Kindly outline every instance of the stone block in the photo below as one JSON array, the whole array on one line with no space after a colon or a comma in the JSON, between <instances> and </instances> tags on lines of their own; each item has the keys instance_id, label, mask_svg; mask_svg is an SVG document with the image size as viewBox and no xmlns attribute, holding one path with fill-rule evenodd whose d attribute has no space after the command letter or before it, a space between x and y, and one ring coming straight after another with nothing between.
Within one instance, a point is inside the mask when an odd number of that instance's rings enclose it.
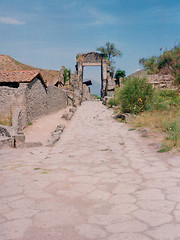
<instances>
[{"instance_id":1,"label":"stone block","mask_svg":"<svg viewBox=\"0 0 180 240\"><path fill-rule=\"evenodd\" d=\"M76 107L71 107L69 110L69 112L73 112L73 114L76 110Z\"/></svg>"},{"instance_id":2,"label":"stone block","mask_svg":"<svg viewBox=\"0 0 180 240\"><path fill-rule=\"evenodd\" d=\"M21 134L18 134L13 136L15 141L15 147L21 146L21 145L25 144L25 136L22 132Z\"/></svg>"}]
</instances>

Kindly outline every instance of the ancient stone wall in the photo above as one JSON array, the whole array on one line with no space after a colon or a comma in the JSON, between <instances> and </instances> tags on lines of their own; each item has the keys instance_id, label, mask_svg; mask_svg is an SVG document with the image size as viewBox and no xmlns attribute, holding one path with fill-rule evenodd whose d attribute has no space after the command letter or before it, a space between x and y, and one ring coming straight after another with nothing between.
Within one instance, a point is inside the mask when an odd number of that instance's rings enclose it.
<instances>
[{"instance_id":1,"label":"ancient stone wall","mask_svg":"<svg viewBox=\"0 0 180 240\"><path fill-rule=\"evenodd\" d=\"M46 114L54 112L62 108L65 108L67 106L67 102L68 100L67 95L63 92L64 91L60 89L51 85L49 85L47 89L47 99L46 106L47 110Z\"/></svg>"},{"instance_id":2,"label":"ancient stone wall","mask_svg":"<svg viewBox=\"0 0 180 240\"><path fill-rule=\"evenodd\" d=\"M16 116L17 111L21 112L21 128L24 128L30 122L35 119L39 117L56 111L67 106L67 95L60 89L56 87L50 85L47 87L37 78L29 83L20 83L19 88L4 87L0 87L0 113L4 115L12 113L14 115L14 119L19 119ZM13 119L13 125L18 129L17 123Z\"/></svg>"},{"instance_id":3,"label":"ancient stone wall","mask_svg":"<svg viewBox=\"0 0 180 240\"><path fill-rule=\"evenodd\" d=\"M172 83L174 83L174 79L172 75L159 75L155 74L157 75L147 75L146 77L148 81L148 82L152 84L154 88L175 88L174 84Z\"/></svg>"},{"instance_id":4,"label":"ancient stone wall","mask_svg":"<svg viewBox=\"0 0 180 240\"><path fill-rule=\"evenodd\" d=\"M26 99L27 117L27 121L30 122L34 119L36 119L41 116L46 114L47 104L46 106L47 100L47 90L46 88L39 79L36 78L28 84L26 92Z\"/></svg>"},{"instance_id":5,"label":"ancient stone wall","mask_svg":"<svg viewBox=\"0 0 180 240\"><path fill-rule=\"evenodd\" d=\"M16 101L15 95L17 94L17 89L15 88L4 87L0 87L0 113L5 115L10 113L11 110L12 112L12 108L13 108Z\"/></svg>"}]
</instances>

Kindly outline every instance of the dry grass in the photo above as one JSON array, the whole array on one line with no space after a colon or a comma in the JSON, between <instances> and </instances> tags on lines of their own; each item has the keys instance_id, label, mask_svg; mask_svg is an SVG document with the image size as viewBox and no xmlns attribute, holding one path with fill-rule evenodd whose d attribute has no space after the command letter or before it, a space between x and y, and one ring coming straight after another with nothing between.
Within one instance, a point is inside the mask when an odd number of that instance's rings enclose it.
<instances>
[{"instance_id":1,"label":"dry grass","mask_svg":"<svg viewBox=\"0 0 180 240\"><path fill-rule=\"evenodd\" d=\"M12 126L12 117L11 113L7 114L0 114L0 124L10 126Z\"/></svg>"},{"instance_id":2,"label":"dry grass","mask_svg":"<svg viewBox=\"0 0 180 240\"><path fill-rule=\"evenodd\" d=\"M164 135L163 147L164 146L165 146L169 148L173 148L174 147L179 148L180 146L180 112L179 107L174 107L174 108L167 110L161 110L147 111L136 116L131 122L135 127L147 127L151 132L160 134Z\"/></svg>"}]
</instances>

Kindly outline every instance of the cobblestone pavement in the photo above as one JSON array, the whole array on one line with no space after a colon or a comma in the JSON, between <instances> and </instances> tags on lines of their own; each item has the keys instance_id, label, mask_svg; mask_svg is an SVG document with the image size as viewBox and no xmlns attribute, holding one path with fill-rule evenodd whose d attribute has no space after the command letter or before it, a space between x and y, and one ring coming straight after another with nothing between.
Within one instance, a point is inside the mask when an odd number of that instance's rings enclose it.
<instances>
[{"instance_id":1,"label":"cobblestone pavement","mask_svg":"<svg viewBox=\"0 0 180 240\"><path fill-rule=\"evenodd\" d=\"M99 240L180 240L180 156L158 154L149 144L151 140L140 137L136 131L128 131L128 126L113 120L111 116L112 112L99 102L85 102L78 109L69 125L58 143L53 148L43 147L39 148L0 150L1 177L0 181L0 240L86 240L90 239Z\"/></svg>"}]
</instances>

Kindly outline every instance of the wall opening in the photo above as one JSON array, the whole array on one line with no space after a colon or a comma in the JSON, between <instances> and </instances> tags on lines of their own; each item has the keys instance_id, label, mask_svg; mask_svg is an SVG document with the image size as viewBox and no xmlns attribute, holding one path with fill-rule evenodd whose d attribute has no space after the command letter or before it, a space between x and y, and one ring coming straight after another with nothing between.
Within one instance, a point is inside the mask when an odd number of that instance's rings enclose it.
<instances>
[{"instance_id":1,"label":"wall opening","mask_svg":"<svg viewBox=\"0 0 180 240\"><path fill-rule=\"evenodd\" d=\"M101 66L84 66L83 69L83 83L89 81L89 79L92 83L91 87L90 85L89 88L90 86L90 91L92 95L94 94L98 96L99 98L101 95Z\"/></svg>"}]
</instances>

